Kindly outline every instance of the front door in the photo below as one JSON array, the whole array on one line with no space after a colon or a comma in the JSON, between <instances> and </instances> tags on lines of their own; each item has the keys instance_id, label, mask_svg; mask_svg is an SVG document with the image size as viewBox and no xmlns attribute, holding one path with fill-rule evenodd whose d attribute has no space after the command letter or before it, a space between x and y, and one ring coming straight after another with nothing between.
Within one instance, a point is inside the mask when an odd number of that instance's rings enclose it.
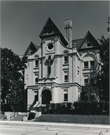
<instances>
[{"instance_id":1,"label":"front door","mask_svg":"<svg viewBox=\"0 0 110 135\"><path fill-rule=\"evenodd\" d=\"M51 92L48 90L44 90L42 93L42 104L49 104L51 100Z\"/></svg>"}]
</instances>

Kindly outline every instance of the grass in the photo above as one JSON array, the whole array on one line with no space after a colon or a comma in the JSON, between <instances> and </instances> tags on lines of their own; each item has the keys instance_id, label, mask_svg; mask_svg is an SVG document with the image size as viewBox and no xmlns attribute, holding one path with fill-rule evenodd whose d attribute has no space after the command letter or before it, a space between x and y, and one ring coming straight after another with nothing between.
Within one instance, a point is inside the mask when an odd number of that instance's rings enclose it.
<instances>
[{"instance_id":1,"label":"grass","mask_svg":"<svg viewBox=\"0 0 110 135\"><path fill-rule=\"evenodd\" d=\"M59 115L55 114L57 115L51 114L47 114L43 115L38 118L36 118L35 122L50 122L65 123L77 123L78 125L78 123L82 124L80 123L87 124L109 124L109 116L105 115Z\"/></svg>"},{"instance_id":2,"label":"grass","mask_svg":"<svg viewBox=\"0 0 110 135\"><path fill-rule=\"evenodd\" d=\"M5 115L1 113L0 114L0 120L4 120L5 119Z\"/></svg>"}]
</instances>

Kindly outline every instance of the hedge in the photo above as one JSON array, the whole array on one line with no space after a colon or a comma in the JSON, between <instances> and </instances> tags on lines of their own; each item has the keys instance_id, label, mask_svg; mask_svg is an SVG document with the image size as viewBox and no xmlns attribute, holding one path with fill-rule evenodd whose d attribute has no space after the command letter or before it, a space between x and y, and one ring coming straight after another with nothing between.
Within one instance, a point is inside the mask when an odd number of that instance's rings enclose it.
<instances>
[{"instance_id":1,"label":"hedge","mask_svg":"<svg viewBox=\"0 0 110 135\"><path fill-rule=\"evenodd\" d=\"M84 101L78 101L80 102L69 103L71 102L64 103L66 102L62 103L55 103L47 104L45 108L44 106L42 109L42 113L45 114L71 114L86 115L109 115L109 102L100 101L98 104L98 102Z\"/></svg>"},{"instance_id":2,"label":"hedge","mask_svg":"<svg viewBox=\"0 0 110 135\"><path fill-rule=\"evenodd\" d=\"M12 112L13 111L18 112L22 112L23 110L23 106L24 108L23 104L11 104L1 103L1 111L3 112L7 112L11 111Z\"/></svg>"},{"instance_id":3,"label":"hedge","mask_svg":"<svg viewBox=\"0 0 110 135\"><path fill-rule=\"evenodd\" d=\"M42 113L44 114L48 114L46 113L51 114L71 114L71 107L72 103L68 102L69 103L55 103L47 104L45 108L44 106L42 109Z\"/></svg>"},{"instance_id":4,"label":"hedge","mask_svg":"<svg viewBox=\"0 0 110 135\"><path fill-rule=\"evenodd\" d=\"M94 114L99 115L105 115L103 114L108 115L109 115L109 102L99 101L101 102L95 102L85 101L81 101L79 102L74 102L75 112L78 114L85 114L83 115L87 114L85 115L89 114L96 115Z\"/></svg>"}]
</instances>

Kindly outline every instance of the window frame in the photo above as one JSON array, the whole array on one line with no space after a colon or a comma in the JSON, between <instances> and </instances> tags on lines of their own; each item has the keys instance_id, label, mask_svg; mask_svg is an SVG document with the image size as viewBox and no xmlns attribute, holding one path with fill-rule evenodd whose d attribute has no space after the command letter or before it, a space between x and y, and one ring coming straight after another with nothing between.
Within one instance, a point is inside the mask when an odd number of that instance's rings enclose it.
<instances>
[{"instance_id":1,"label":"window frame","mask_svg":"<svg viewBox=\"0 0 110 135\"><path fill-rule=\"evenodd\" d=\"M68 93L64 93L64 101L68 101Z\"/></svg>"},{"instance_id":2,"label":"window frame","mask_svg":"<svg viewBox=\"0 0 110 135\"><path fill-rule=\"evenodd\" d=\"M64 64L68 64L68 62L69 60L67 55L65 55L64 58ZM66 59L67 59L67 60L66 61Z\"/></svg>"},{"instance_id":3,"label":"window frame","mask_svg":"<svg viewBox=\"0 0 110 135\"><path fill-rule=\"evenodd\" d=\"M68 101L68 90L66 89L64 89L64 101Z\"/></svg>"},{"instance_id":4,"label":"window frame","mask_svg":"<svg viewBox=\"0 0 110 135\"><path fill-rule=\"evenodd\" d=\"M84 84L86 87L89 83L89 80L90 79L86 78L84 80ZM87 79L87 83L86 81Z\"/></svg>"},{"instance_id":5,"label":"window frame","mask_svg":"<svg viewBox=\"0 0 110 135\"><path fill-rule=\"evenodd\" d=\"M92 70L95 66L95 61L91 61L90 62L90 68L92 68ZM93 66L91 63L93 62Z\"/></svg>"},{"instance_id":6,"label":"window frame","mask_svg":"<svg viewBox=\"0 0 110 135\"><path fill-rule=\"evenodd\" d=\"M35 67L39 67L39 60L37 58L35 61ZM37 65L36 63L37 61Z\"/></svg>"},{"instance_id":7,"label":"window frame","mask_svg":"<svg viewBox=\"0 0 110 135\"><path fill-rule=\"evenodd\" d=\"M35 84L39 83L38 82L38 77L36 77L35 80ZM37 80L37 81L36 82L36 80Z\"/></svg>"},{"instance_id":8,"label":"window frame","mask_svg":"<svg viewBox=\"0 0 110 135\"><path fill-rule=\"evenodd\" d=\"M89 62L88 61L84 61L84 69L88 69L89 67ZM85 66L85 63L87 63L87 66Z\"/></svg>"},{"instance_id":9,"label":"window frame","mask_svg":"<svg viewBox=\"0 0 110 135\"><path fill-rule=\"evenodd\" d=\"M86 45L88 47L92 47L92 43L91 42L87 42Z\"/></svg>"},{"instance_id":10,"label":"window frame","mask_svg":"<svg viewBox=\"0 0 110 135\"><path fill-rule=\"evenodd\" d=\"M65 74L64 77L64 82L68 82L68 74ZM66 78L67 76L67 80Z\"/></svg>"}]
</instances>

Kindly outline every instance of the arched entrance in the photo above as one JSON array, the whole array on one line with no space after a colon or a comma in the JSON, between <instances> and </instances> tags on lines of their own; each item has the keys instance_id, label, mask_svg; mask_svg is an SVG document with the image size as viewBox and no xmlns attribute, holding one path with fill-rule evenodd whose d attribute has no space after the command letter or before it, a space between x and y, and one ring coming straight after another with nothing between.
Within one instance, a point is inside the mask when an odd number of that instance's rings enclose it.
<instances>
[{"instance_id":1,"label":"arched entrance","mask_svg":"<svg viewBox=\"0 0 110 135\"><path fill-rule=\"evenodd\" d=\"M49 104L51 100L51 91L47 90L44 90L42 93L42 104Z\"/></svg>"}]
</instances>

